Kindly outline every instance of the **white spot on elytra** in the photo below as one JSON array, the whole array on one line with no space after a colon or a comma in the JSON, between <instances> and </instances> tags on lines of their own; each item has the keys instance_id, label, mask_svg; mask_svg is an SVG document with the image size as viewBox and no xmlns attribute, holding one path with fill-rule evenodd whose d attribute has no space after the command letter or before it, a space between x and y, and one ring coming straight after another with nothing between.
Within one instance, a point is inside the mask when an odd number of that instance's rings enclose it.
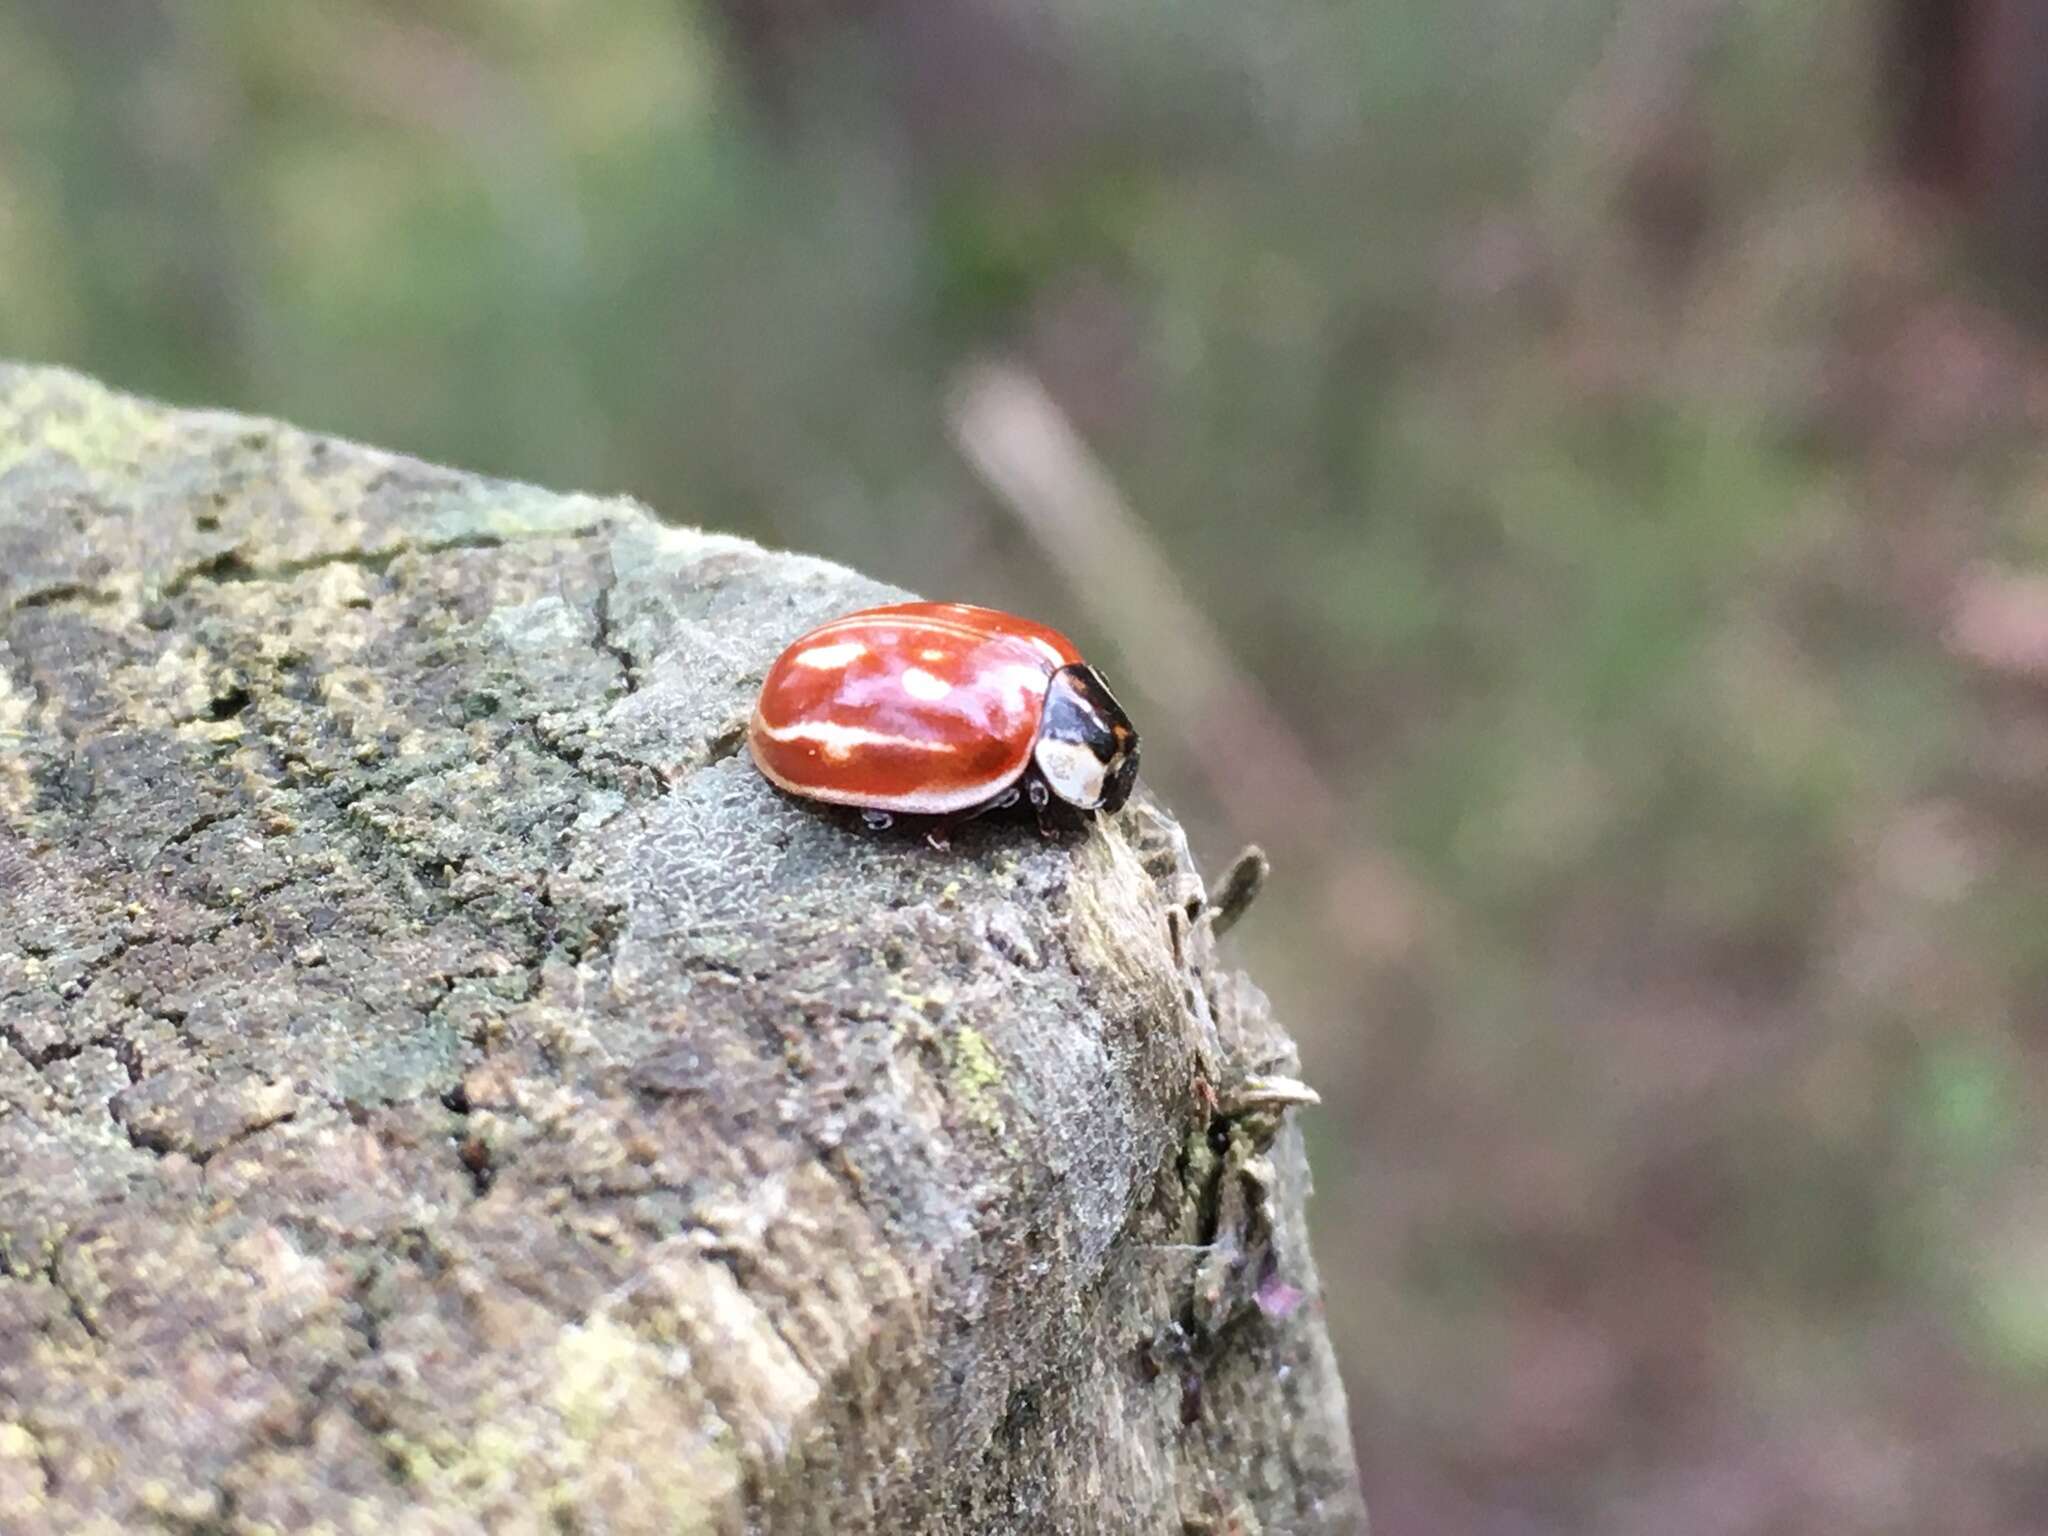
<instances>
[{"instance_id":1,"label":"white spot on elytra","mask_svg":"<svg viewBox=\"0 0 2048 1536\"><path fill-rule=\"evenodd\" d=\"M845 666L866 653L868 648L862 641L847 640L834 643L810 646L791 657L792 665L822 670L836 669Z\"/></svg>"},{"instance_id":2,"label":"white spot on elytra","mask_svg":"<svg viewBox=\"0 0 2048 1536\"><path fill-rule=\"evenodd\" d=\"M951 685L933 674L921 668L913 667L905 670L901 678L902 688L913 698L926 702L936 702L947 697L952 690Z\"/></svg>"},{"instance_id":3,"label":"white spot on elytra","mask_svg":"<svg viewBox=\"0 0 2048 1536\"><path fill-rule=\"evenodd\" d=\"M1006 707L1013 711L1024 711L1031 699L1044 697L1047 685L1046 674L1040 669L1027 663L1008 665L995 669L982 680L1000 691L1004 698Z\"/></svg>"}]
</instances>

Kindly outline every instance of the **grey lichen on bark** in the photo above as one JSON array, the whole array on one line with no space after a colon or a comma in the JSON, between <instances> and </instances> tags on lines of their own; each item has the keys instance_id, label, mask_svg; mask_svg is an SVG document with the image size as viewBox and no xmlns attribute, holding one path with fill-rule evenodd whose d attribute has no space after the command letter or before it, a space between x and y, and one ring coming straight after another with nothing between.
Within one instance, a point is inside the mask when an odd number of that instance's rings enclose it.
<instances>
[{"instance_id":1,"label":"grey lichen on bark","mask_svg":"<svg viewBox=\"0 0 2048 1536\"><path fill-rule=\"evenodd\" d=\"M637 506L490 481L249 418L161 409L54 370L0 368L0 1531L41 1532L1352 1532L1364 1522L1306 1237L1294 1054L1252 984L1219 964L1201 884L1170 819L1147 801L1058 844L1000 820L963 828L946 854L777 795L742 748L751 690L786 639L829 614L894 594L844 568L658 523Z\"/></svg>"}]
</instances>

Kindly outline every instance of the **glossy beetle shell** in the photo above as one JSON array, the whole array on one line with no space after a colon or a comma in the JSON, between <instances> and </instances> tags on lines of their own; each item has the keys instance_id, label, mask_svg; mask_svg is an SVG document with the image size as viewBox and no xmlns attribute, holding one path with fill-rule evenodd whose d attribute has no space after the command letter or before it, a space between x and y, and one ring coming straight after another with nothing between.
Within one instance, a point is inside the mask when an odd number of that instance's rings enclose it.
<instances>
[{"instance_id":1,"label":"glossy beetle shell","mask_svg":"<svg viewBox=\"0 0 2048 1536\"><path fill-rule=\"evenodd\" d=\"M833 620L796 640L775 662L764 681L749 728L751 754L765 776L785 791L821 801L898 813L947 815L979 808L1017 782L1029 769L1050 682L1059 669L1081 662L1074 644L1052 629L1000 612L959 604L909 603L865 610Z\"/></svg>"}]
</instances>

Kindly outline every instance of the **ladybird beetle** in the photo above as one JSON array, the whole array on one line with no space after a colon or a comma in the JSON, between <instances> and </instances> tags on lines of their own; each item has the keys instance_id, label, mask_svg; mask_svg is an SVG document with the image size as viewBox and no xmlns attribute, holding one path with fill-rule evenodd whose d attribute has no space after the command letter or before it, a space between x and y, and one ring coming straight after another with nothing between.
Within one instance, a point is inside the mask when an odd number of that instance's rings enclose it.
<instances>
[{"instance_id":1,"label":"ladybird beetle","mask_svg":"<svg viewBox=\"0 0 2048 1536\"><path fill-rule=\"evenodd\" d=\"M943 817L941 826L1027 799L1041 813L1054 798L1078 809L1115 813L1130 795L1140 762L1137 732L1103 680L1066 637L1047 627L1002 612L963 604L915 602L871 608L836 618L795 640L769 668L752 715L748 740L754 761L768 780L793 795L863 809L872 825L885 826L897 813Z\"/></svg>"}]
</instances>

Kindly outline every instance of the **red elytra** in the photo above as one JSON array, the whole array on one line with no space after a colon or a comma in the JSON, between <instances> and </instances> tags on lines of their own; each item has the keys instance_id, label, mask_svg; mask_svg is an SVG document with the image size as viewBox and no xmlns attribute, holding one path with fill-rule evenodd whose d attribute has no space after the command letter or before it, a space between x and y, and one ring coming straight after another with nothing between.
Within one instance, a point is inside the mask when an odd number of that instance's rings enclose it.
<instances>
[{"instance_id":1,"label":"red elytra","mask_svg":"<svg viewBox=\"0 0 2048 1536\"><path fill-rule=\"evenodd\" d=\"M879 812L959 817L1013 802L1026 792L1040 808L1054 797L1084 809L1118 810L1136 774L1138 737L1108 689L1067 638L1048 627L1006 613L962 604L906 603L863 610L830 621L794 641L768 670L751 720L748 740L754 760L769 780L792 795Z\"/></svg>"}]
</instances>

